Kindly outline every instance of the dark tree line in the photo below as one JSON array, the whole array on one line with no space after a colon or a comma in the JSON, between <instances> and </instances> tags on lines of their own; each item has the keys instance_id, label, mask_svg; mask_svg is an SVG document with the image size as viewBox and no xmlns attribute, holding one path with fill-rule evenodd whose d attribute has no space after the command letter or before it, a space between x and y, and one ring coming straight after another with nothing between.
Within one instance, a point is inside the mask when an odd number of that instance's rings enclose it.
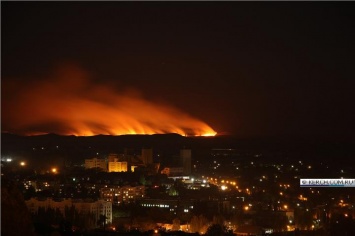
<instances>
[{"instance_id":1,"label":"dark tree line","mask_svg":"<svg viewBox=\"0 0 355 236\"><path fill-rule=\"evenodd\" d=\"M79 212L74 206L68 207L66 206L64 210L64 216L58 208L54 209L49 207L46 210L44 207L40 207L36 213L32 214L32 216L35 226L37 232L41 234L45 234L49 231L57 230L61 232L72 232L73 227L78 228L84 230L96 228L97 224L95 220L95 214L88 212Z\"/></svg>"}]
</instances>

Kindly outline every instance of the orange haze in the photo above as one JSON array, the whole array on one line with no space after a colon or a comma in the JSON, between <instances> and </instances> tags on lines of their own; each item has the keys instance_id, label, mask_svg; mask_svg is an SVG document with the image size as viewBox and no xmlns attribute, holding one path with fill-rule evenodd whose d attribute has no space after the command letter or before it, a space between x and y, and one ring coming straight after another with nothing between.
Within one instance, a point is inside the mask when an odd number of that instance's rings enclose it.
<instances>
[{"instance_id":1,"label":"orange haze","mask_svg":"<svg viewBox=\"0 0 355 236\"><path fill-rule=\"evenodd\" d=\"M87 136L101 134L113 135L132 134L143 134L176 133L183 135L197 135L208 136L217 134L209 125L171 106L153 103L137 95L137 93L117 91L113 86L97 84L90 80L88 74L84 71L75 67L64 67L47 78L26 83L11 82L3 84L2 113L2 130L4 131L29 135L48 133L55 133L65 135Z\"/></svg>"}]
</instances>

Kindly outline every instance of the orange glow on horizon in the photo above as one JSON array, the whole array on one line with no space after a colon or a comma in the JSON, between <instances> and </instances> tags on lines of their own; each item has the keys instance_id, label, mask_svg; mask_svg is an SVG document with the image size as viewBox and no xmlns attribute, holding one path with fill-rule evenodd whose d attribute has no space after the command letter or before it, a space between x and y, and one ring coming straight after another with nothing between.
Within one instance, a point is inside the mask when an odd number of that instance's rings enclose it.
<instances>
[{"instance_id":1,"label":"orange glow on horizon","mask_svg":"<svg viewBox=\"0 0 355 236\"><path fill-rule=\"evenodd\" d=\"M7 111L2 113L3 130L17 134L34 135L52 133L63 135L88 136L101 135L152 134L176 133L185 136L214 136L218 134L206 123L183 112L169 105L154 103L138 95L136 91L118 90L111 86L95 83L90 80L86 72L76 67L63 67L48 77L31 83L20 85L15 83L3 85L4 90L3 109Z\"/></svg>"}]
</instances>

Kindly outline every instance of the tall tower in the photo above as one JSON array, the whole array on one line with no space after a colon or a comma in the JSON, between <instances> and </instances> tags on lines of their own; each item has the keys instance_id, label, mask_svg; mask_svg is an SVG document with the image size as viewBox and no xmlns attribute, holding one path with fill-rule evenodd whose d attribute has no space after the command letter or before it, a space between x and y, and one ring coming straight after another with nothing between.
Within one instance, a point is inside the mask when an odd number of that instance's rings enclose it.
<instances>
[{"instance_id":1,"label":"tall tower","mask_svg":"<svg viewBox=\"0 0 355 236\"><path fill-rule=\"evenodd\" d=\"M191 173L191 149L181 149L180 152L180 158L183 169L183 174L186 175L190 175Z\"/></svg>"},{"instance_id":2,"label":"tall tower","mask_svg":"<svg viewBox=\"0 0 355 236\"><path fill-rule=\"evenodd\" d=\"M142 151L141 158L144 164L144 165L148 165L153 163L153 151L150 147L150 149L143 148Z\"/></svg>"}]
</instances>

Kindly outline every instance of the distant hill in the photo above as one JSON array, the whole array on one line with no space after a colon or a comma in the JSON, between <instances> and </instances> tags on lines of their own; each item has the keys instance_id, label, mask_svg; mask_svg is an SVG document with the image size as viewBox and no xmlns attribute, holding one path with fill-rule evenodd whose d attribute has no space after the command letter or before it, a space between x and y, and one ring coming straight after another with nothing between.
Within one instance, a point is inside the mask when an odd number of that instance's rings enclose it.
<instances>
[{"instance_id":1,"label":"distant hill","mask_svg":"<svg viewBox=\"0 0 355 236\"><path fill-rule=\"evenodd\" d=\"M229 135L210 137L186 137L176 134L134 135L127 135L113 136L109 135L83 136L65 136L53 134L30 136L23 136L7 133L1 133L1 156L15 156L26 159L37 160L40 162L45 162L65 159L66 161L82 163L84 158L90 158L95 156L104 157L111 153L123 153L125 148L129 148L139 155L142 148L152 148L155 154L159 153L162 158L169 158L173 155L178 155L181 148L190 148L193 152L193 158L207 158L212 148L229 148L236 149L241 152L265 153L269 152L286 153L300 153L293 156L310 156L313 158L344 158L354 162L354 145L348 140L331 140L299 138L273 138L269 137L249 139L242 139L235 136Z\"/></svg>"}]
</instances>

